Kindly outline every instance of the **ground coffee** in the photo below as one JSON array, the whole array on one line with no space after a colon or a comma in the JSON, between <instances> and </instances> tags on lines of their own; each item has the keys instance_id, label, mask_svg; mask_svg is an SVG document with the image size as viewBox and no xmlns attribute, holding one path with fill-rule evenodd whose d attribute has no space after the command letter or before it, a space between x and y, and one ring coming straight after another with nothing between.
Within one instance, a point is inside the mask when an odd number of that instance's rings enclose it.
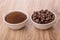
<instances>
[{"instance_id":1,"label":"ground coffee","mask_svg":"<svg viewBox=\"0 0 60 40\"><path fill-rule=\"evenodd\" d=\"M5 20L9 23L15 24L18 23L22 22L26 20L27 16L21 12L15 11L16 12L12 12L8 14L5 18Z\"/></svg>"},{"instance_id":2,"label":"ground coffee","mask_svg":"<svg viewBox=\"0 0 60 40\"><path fill-rule=\"evenodd\" d=\"M55 19L55 15L50 11L46 10L39 10L41 11L37 11L33 13L32 18L33 21L40 24L46 24L51 22Z\"/></svg>"}]
</instances>

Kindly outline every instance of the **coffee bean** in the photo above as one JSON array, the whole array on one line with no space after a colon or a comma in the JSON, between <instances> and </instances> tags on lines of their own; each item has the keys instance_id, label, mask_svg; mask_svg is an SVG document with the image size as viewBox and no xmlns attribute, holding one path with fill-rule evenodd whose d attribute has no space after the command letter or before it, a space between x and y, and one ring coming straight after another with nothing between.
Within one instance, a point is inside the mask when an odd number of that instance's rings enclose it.
<instances>
[{"instance_id":1,"label":"coffee bean","mask_svg":"<svg viewBox=\"0 0 60 40\"><path fill-rule=\"evenodd\" d=\"M46 12L48 12L47 8L45 11Z\"/></svg>"},{"instance_id":2,"label":"coffee bean","mask_svg":"<svg viewBox=\"0 0 60 40\"><path fill-rule=\"evenodd\" d=\"M50 18L46 18L47 22L49 19Z\"/></svg>"},{"instance_id":3,"label":"coffee bean","mask_svg":"<svg viewBox=\"0 0 60 40\"><path fill-rule=\"evenodd\" d=\"M48 20L51 22L53 20Z\"/></svg>"},{"instance_id":4,"label":"coffee bean","mask_svg":"<svg viewBox=\"0 0 60 40\"><path fill-rule=\"evenodd\" d=\"M37 12L39 16L40 14L39 10L38 12Z\"/></svg>"},{"instance_id":5,"label":"coffee bean","mask_svg":"<svg viewBox=\"0 0 60 40\"><path fill-rule=\"evenodd\" d=\"M42 10L34 12L34 14L32 16L33 21L35 21L37 23L42 24L46 24L51 22L55 19L55 15L51 12L47 10Z\"/></svg>"},{"instance_id":6,"label":"coffee bean","mask_svg":"<svg viewBox=\"0 0 60 40\"><path fill-rule=\"evenodd\" d=\"M45 10L40 10L40 14L41 13Z\"/></svg>"},{"instance_id":7,"label":"coffee bean","mask_svg":"<svg viewBox=\"0 0 60 40\"><path fill-rule=\"evenodd\" d=\"M43 22L45 20L40 20Z\"/></svg>"},{"instance_id":8,"label":"coffee bean","mask_svg":"<svg viewBox=\"0 0 60 40\"><path fill-rule=\"evenodd\" d=\"M33 14L33 17L37 16L36 15L36 14L37 13Z\"/></svg>"},{"instance_id":9,"label":"coffee bean","mask_svg":"<svg viewBox=\"0 0 60 40\"><path fill-rule=\"evenodd\" d=\"M33 20L37 19L35 18L37 17L33 17Z\"/></svg>"},{"instance_id":10,"label":"coffee bean","mask_svg":"<svg viewBox=\"0 0 60 40\"><path fill-rule=\"evenodd\" d=\"M39 21L39 19L36 19L35 22L38 23Z\"/></svg>"},{"instance_id":11,"label":"coffee bean","mask_svg":"<svg viewBox=\"0 0 60 40\"><path fill-rule=\"evenodd\" d=\"M38 15L38 18L40 18L42 17Z\"/></svg>"}]
</instances>

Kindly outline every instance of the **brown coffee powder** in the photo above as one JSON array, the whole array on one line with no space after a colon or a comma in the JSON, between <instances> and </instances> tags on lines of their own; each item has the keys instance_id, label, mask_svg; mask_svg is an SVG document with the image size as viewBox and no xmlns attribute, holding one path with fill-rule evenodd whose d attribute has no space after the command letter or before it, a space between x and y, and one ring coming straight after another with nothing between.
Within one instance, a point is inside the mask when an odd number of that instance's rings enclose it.
<instances>
[{"instance_id":1,"label":"brown coffee powder","mask_svg":"<svg viewBox=\"0 0 60 40\"><path fill-rule=\"evenodd\" d=\"M5 20L9 23L15 24L18 23L22 22L26 20L27 16L21 12L15 11L16 12L12 12L8 14L5 18Z\"/></svg>"}]
</instances>

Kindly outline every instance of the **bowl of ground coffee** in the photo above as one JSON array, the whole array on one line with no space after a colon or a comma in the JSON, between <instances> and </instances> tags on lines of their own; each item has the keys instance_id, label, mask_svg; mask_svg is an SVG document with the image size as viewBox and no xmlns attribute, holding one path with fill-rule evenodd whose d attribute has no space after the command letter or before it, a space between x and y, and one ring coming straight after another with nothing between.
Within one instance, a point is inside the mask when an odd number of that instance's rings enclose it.
<instances>
[{"instance_id":1,"label":"bowl of ground coffee","mask_svg":"<svg viewBox=\"0 0 60 40\"><path fill-rule=\"evenodd\" d=\"M7 24L9 28L14 29L20 29L24 27L25 26L28 19L28 14L20 10L12 10L8 12L6 12L8 13L3 16L3 21Z\"/></svg>"},{"instance_id":2,"label":"bowl of ground coffee","mask_svg":"<svg viewBox=\"0 0 60 40\"><path fill-rule=\"evenodd\" d=\"M43 29L47 29L51 27L52 27L56 20L56 14L53 12L49 10L39 10L41 11L36 11L33 13L32 14L30 18L32 22L32 23L36 28Z\"/></svg>"}]
</instances>

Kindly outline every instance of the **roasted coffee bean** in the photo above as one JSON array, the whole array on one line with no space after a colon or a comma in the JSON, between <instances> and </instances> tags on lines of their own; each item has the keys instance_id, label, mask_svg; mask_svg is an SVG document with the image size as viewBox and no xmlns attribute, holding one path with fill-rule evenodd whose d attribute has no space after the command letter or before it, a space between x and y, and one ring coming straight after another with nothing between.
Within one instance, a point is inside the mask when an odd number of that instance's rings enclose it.
<instances>
[{"instance_id":1,"label":"roasted coffee bean","mask_svg":"<svg viewBox=\"0 0 60 40\"><path fill-rule=\"evenodd\" d=\"M46 12L48 12L47 8L45 11Z\"/></svg>"},{"instance_id":2,"label":"roasted coffee bean","mask_svg":"<svg viewBox=\"0 0 60 40\"><path fill-rule=\"evenodd\" d=\"M47 22L49 19L50 18L46 18Z\"/></svg>"},{"instance_id":3,"label":"roasted coffee bean","mask_svg":"<svg viewBox=\"0 0 60 40\"><path fill-rule=\"evenodd\" d=\"M42 10L38 11L41 13L44 11Z\"/></svg>"},{"instance_id":4,"label":"roasted coffee bean","mask_svg":"<svg viewBox=\"0 0 60 40\"><path fill-rule=\"evenodd\" d=\"M53 20L48 20L51 22Z\"/></svg>"},{"instance_id":5,"label":"roasted coffee bean","mask_svg":"<svg viewBox=\"0 0 60 40\"><path fill-rule=\"evenodd\" d=\"M34 12L34 14L32 16L33 21L40 24L46 24L51 22L55 19L55 15L51 12L47 10L42 10Z\"/></svg>"},{"instance_id":6,"label":"roasted coffee bean","mask_svg":"<svg viewBox=\"0 0 60 40\"><path fill-rule=\"evenodd\" d=\"M33 17L33 20L37 19L35 18L37 17Z\"/></svg>"},{"instance_id":7,"label":"roasted coffee bean","mask_svg":"<svg viewBox=\"0 0 60 40\"><path fill-rule=\"evenodd\" d=\"M34 21L38 23L39 21L39 19L37 19Z\"/></svg>"},{"instance_id":8,"label":"roasted coffee bean","mask_svg":"<svg viewBox=\"0 0 60 40\"><path fill-rule=\"evenodd\" d=\"M39 15L41 15L39 11L36 13Z\"/></svg>"},{"instance_id":9,"label":"roasted coffee bean","mask_svg":"<svg viewBox=\"0 0 60 40\"><path fill-rule=\"evenodd\" d=\"M31 16L35 17L36 15L36 13Z\"/></svg>"},{"instance_id":10,"label":"roasted coffee bean","mask_svg":"<svg viewBox=\"0 0 60 40\"><path fill-rule=\"evenodd\" d=\"M48 21L45 21L46 24Z\"/></svg>"},{"instance_id":11,"label":"roasted coffee bean","mask_svg":"<svg viewBox=\"0 0 60 40\"><path fill-rule=\"evenodd\" d=\"M38 15L38 18L40 18L42 17Z\"/></svg>"}]
</instances>

